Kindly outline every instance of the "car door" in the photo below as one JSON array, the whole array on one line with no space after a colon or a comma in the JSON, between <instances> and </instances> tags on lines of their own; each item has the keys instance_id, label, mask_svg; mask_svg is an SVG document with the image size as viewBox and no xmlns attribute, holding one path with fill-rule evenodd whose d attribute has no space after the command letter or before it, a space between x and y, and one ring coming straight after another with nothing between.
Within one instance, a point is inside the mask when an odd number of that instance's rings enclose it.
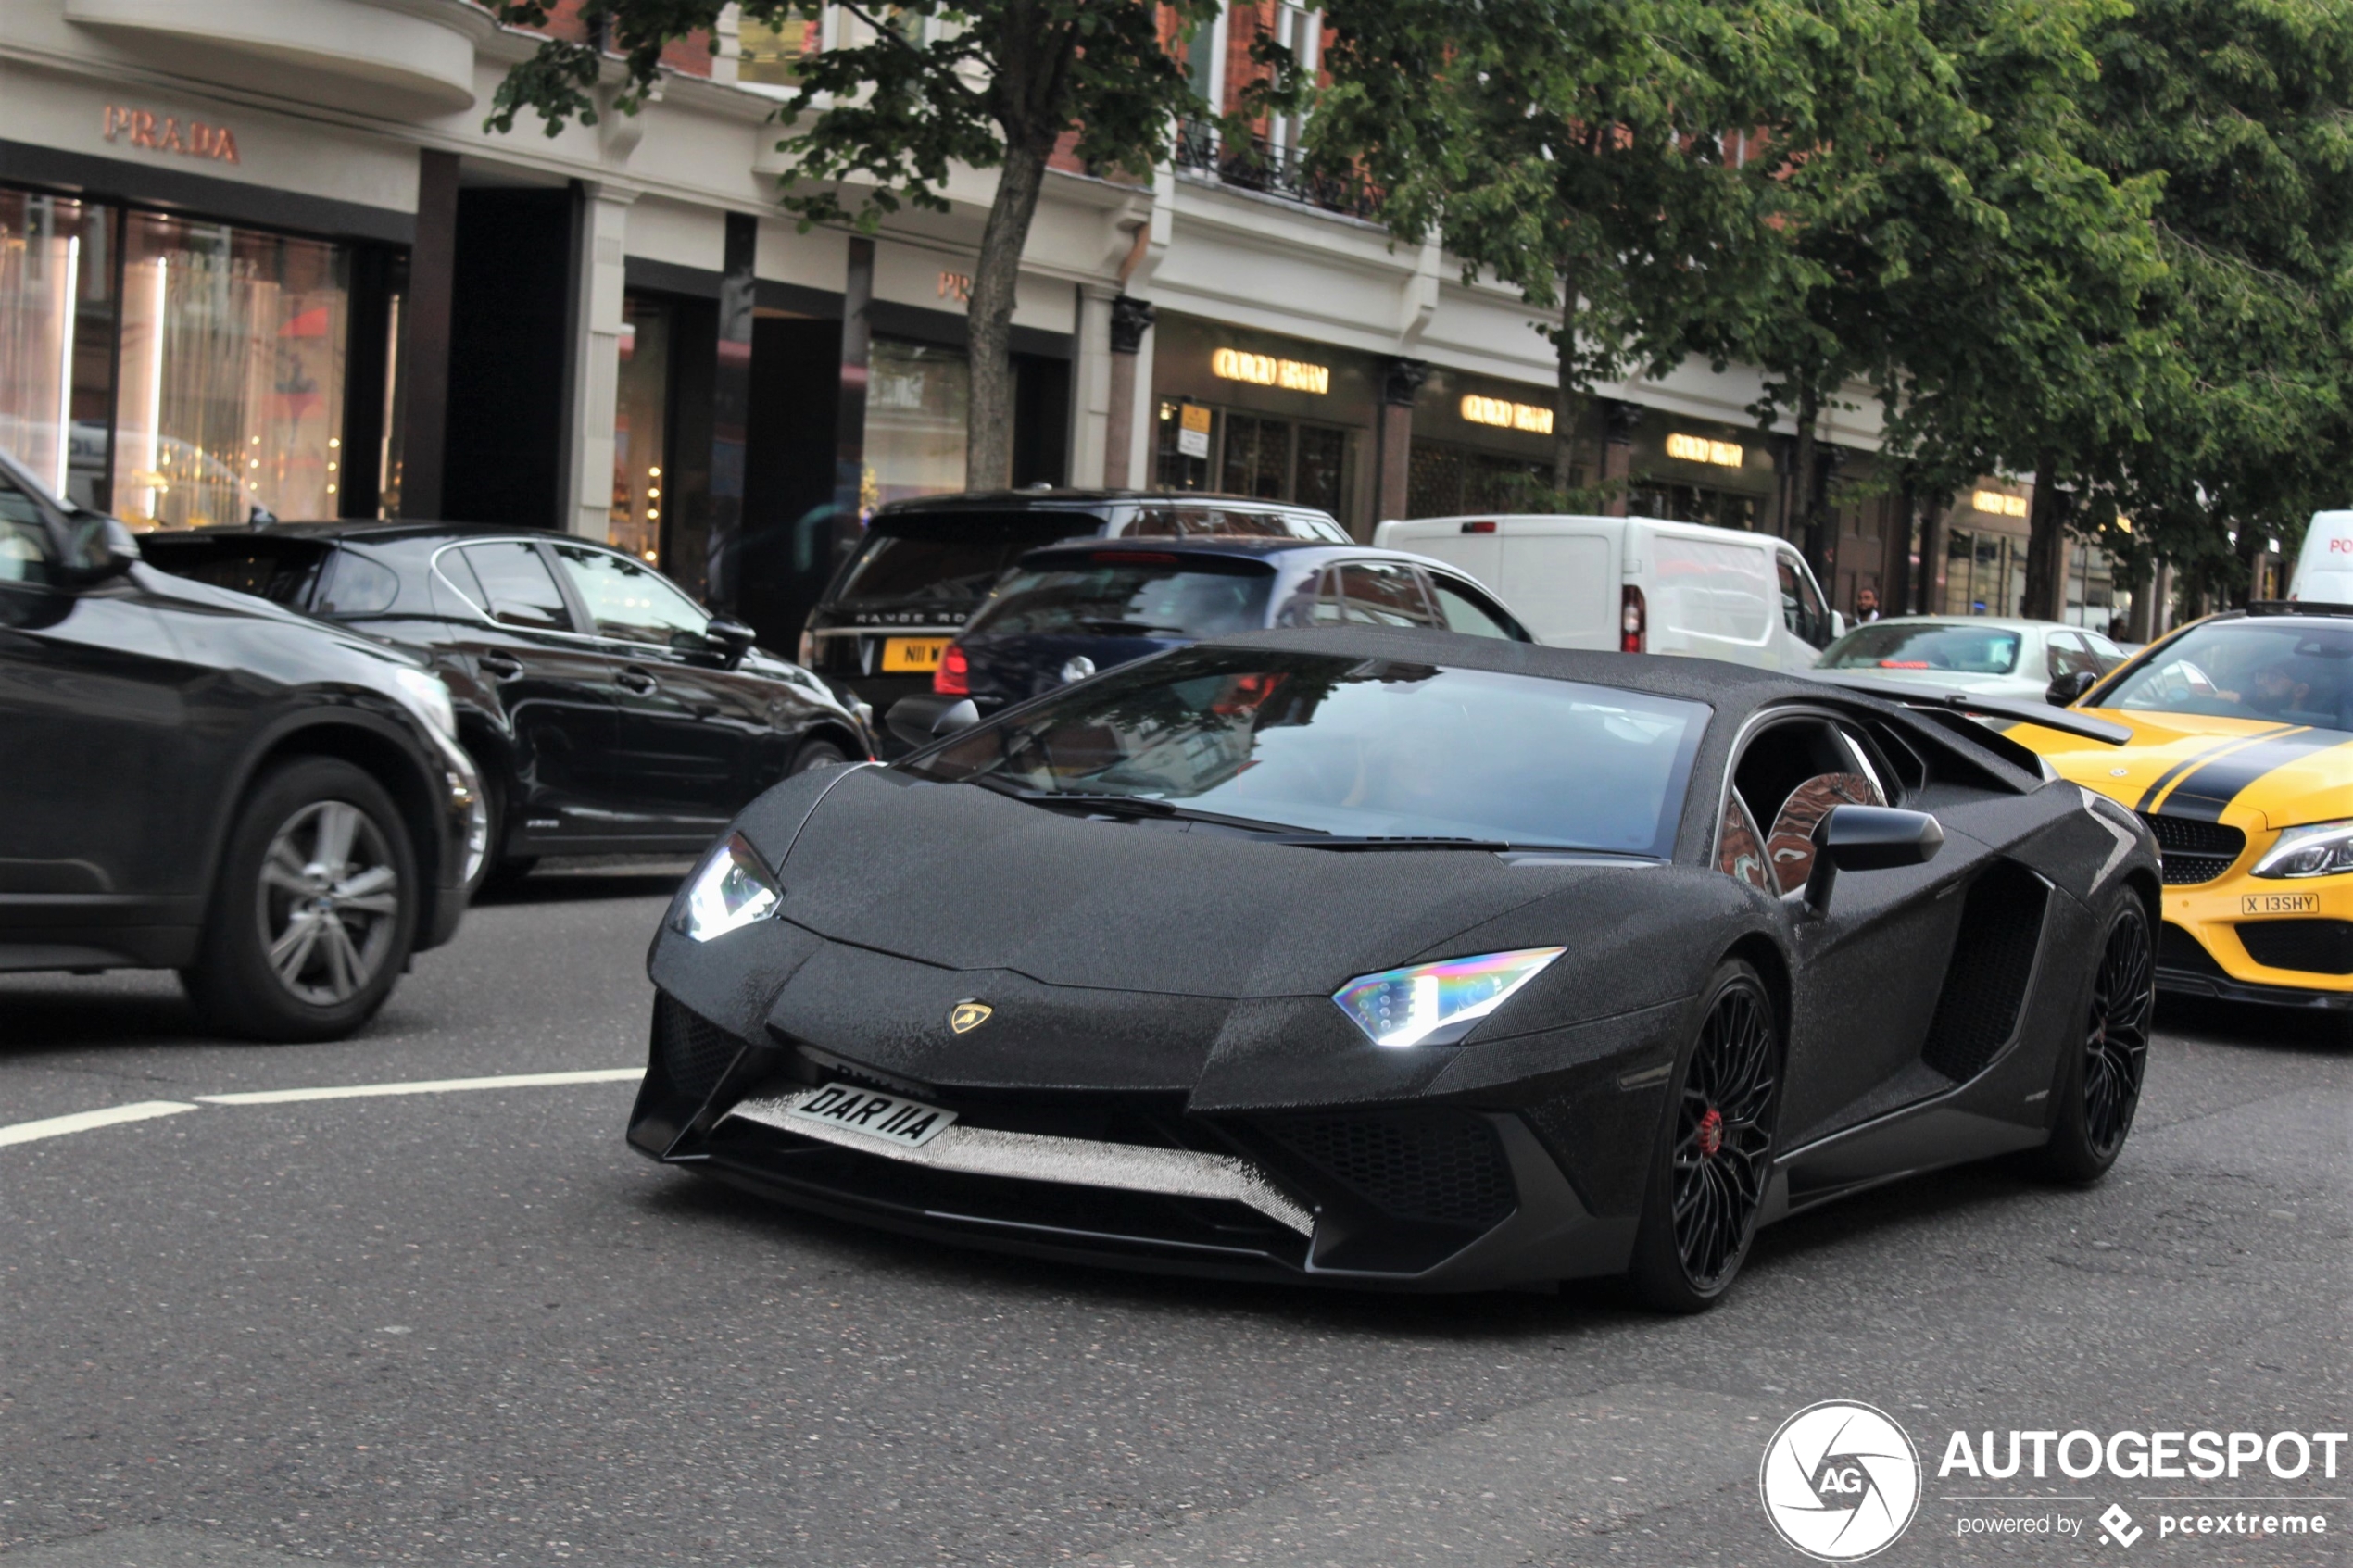
<instances>
[{"instance_id":1,"label":"car door","mask_svg":"<svg viewBox=\"0 0 2353 1568\"><path fill-rule=\"evenodd\" d=\"M0 770L0 931L14 940L39 936L23 922L106 925L111 919L194 923L205 865L189 840L190 822L208 819L219 759L191 755L190 700L208 684L207 673L181 658L166 620L131 570L82 584L71 581L77 538L63 517L0 470L0 731L8 753ZM158 910L148 901L160 893L188 895L185 910Z\"/></svg>"},{"instance_id":2,"label":"car door","mask_svg":"<svg viewBox=\"0 0 2353 1568\"><path fill-rule=\"evenodd\" d=\"M788 741L770 721L765 681L725 668L707 635L711 616L659 574L616 551L565 541L551 548L608 664L619 719L618 739L612 757L617 804L662 830L706 836L782 771L786 761L779 754Z\"/></svg>"},{"instance_id":3,"label":"car door","mask_svg":"<svg viewBox=\"0 0 2353 1568\"><path fill-rule=\"evenodd\" d=\"M511 798L504 802L508 847L547 851L615 834L611 815L615 788L612 759L619 738L619 717L612 693L610 665L584 628L575 628L571 604L556 579L552 563L535 540L511 539L461 543L443 548L435 557L436 591L446 583L460 601L447 622L458 653L473 666L482 690L495 694L512 746Z\"/></svg>"},{"instance_id":4,"label":"car door","mask_svg":"<svg viewBox=\"0 0 2353 1568\"><path fill-rule=\"evenodd\" d=\"M1775 551L1785 636L1775 640L1776 657L1768 656L1769 667L1801 670L1813 668L1818 651L1831 641L1831 620L1808 567L1794 551L1784 547Z\"/></svg>"},{"instance_id":5,"label":"car door","mask_svg":"<svg viewBox=\"0 0 2353 1568\"><path fill-rule=\"evenodd\" d=\"M1954 834L1928 865L1841 875L1825 911L1810 911L1801 900L1812 860L1811 831L1838 804L1892 804L1893 771L1869 744L1833 714L1809 710L1768 721L1743 738L1728 797L1725 839L1762 846L1764 889L1779 895L1788 914L1796 971L1780 1136L1788 1148L1951 1085L1921 1068L1919 1060L1962 911L1957 893L1986 851L1974 841ZM1719 858L1719 868L1737 875L1743 869Z\"/></svg>"}]
</instances>

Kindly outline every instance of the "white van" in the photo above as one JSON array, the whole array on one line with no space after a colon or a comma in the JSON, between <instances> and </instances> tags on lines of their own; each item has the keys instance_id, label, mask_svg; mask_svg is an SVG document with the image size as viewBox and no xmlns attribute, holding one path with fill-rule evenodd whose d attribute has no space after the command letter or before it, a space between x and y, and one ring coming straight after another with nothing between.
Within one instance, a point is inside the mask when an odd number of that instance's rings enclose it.
<instances>
[{"instance_id":1,"label":"white van","mask_svg":"<svg viewBox=\"0 0 2353 1568\"><path fill-rule=\"evenodd\" d=\"M1539 640L1550 646L1705 657L1768 669L1810 670L1821 649L1844 630L1843 618L1831 611L1807 565L1793 546L1770 535L1654 519L1544 515L1491 515L1381 521L1375 544L1438 558L1466 571L1503 597Z\"/></svg>"},{"instance_id":2,"label":"white van","mask_svg":"<svg viewBox=\"0 0 2353 1568\"><path fill-rule=\"evenodd\" d=\"M2353 604L2353 511L2317 512L2311 520L2286 591L2288 599L2328 604Z\"/></svg>"}]
</instances>

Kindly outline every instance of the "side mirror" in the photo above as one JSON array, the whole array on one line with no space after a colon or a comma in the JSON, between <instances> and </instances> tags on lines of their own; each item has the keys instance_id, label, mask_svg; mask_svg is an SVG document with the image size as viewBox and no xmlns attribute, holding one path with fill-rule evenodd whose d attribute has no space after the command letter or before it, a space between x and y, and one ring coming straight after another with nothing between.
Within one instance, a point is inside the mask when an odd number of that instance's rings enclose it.
<instances>
[{"instance_id":1,"label":"side mirror","mask_svg":"<svg viewBox=\"0 0 2353 1568\"><path fill-rule=\"evenodd\" d=\"M2063 708L2070 706L2082 698L2102 677L2094 671L2078 670L2061 673L2050 682L2045 693L2045 701L2052 706Z\"/></svg>"},{"instance_id":2,"label":"side mirror","mask_svg":"<svg viewBox=\"0 0 2353 1568\"><path fill-rule=\"evenodd\" d=\"M93 586L122 574L143 557L136 537L125 524L109 516L86 511L69 514L69 564L65 576L69 586L79 589Z\"/></svg>"},{"instance_id":3,"label":"side mirror","mask_svg":"<svg viewBox=\"0 0 2353 1568\"><path fill-rule=\"evenodd\" d=\"M1838 873L1923 865L1933 859L1945 840L1940 823L1929 813L1895 809L1843 804L1834 808L1818 822L1811 837L1816 855L1805 892L1806 906L1817 915L1826 911Z\"/></svg>"},{"instance_id":4,"label":"side mirror","mask_svg":"<svg viewBox=\"0 0 2353 1568\"><path fill-rule=\"evenodd\" d=\"M980 721L979 710L970 698L922 693L900 699L887 712L886 722L893 735L909 746L919 747L972 727Z\"/></svg>"},{"instance_id":5,"label":"side mirror","mask_svg":"<svg viewBox=\"0 0 2353 1568\"><path fill-rule=\"evenodd\" d=\"M707 645L729 669L738 665L756 642L757 634L754 629L742 621L724 616L718 616L709 621L704 634Z\"/></svg>"},{"instance_id":6,"label":"side mirror","mask_svg":"<svg viewBox=\"0 0 2353 1568\"><path fill-rule=\"evenodd\" d=\"M1834 641L1844 634L1849 628L1843 613L1833 609L1830 613L1830 640Z\"/></svg>"}]
</instances>

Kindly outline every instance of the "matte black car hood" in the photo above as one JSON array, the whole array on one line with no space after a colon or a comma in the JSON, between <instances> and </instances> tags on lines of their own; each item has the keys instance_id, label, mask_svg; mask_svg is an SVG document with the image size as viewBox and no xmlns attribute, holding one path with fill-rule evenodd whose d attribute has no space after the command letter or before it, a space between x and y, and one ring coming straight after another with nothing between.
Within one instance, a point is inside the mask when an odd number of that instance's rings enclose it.
<instances>
[{"instance_id":1,"label":"matte black car hood","mask_svg":"<svg viewBox=\"0 0 2353 1568\"><path fill-rule=\"evenodd\" d=\"M972 785L925 783L879 769L841 779L802 825L782 867L786 919L832 940L956 970L1012 970L1048 985L1223 997L1326 995L1347 978L1443 953L1447 939L1524 904L1590 880L1628 874L1617 866L1510 864L1491 852L1413 850L1341 852L1272 844L1169 821L1110 822L1042 808Z\"/></svg>"}]
</instances>

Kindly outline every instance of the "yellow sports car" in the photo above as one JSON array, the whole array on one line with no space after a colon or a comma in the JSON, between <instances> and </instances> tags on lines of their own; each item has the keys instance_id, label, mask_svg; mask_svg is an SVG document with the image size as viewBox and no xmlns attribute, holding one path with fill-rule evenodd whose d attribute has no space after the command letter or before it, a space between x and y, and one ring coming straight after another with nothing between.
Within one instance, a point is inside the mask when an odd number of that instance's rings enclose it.
<instances>
[{"instance_id":1,"label":"yellow sports car","mask_svg":"<svg viewBox=\"0 0 2353 1568\"><path fill-rule=\"evenodd\" d=\"M2203 619L2162 639L2090 688L2074 706L2131 728L2135 738L2126 746L2087 746L2076 737L2023 723L2008 729L2010 737L2044 755L2063 776L2128 805L2149 823L2161 849L2164 894L2158 984L2175 992L2293 1006L2353 1009L2353 614L2331 614L2291 604L2259 604L2252 612Z\"/></svg>"}]
</instances>

